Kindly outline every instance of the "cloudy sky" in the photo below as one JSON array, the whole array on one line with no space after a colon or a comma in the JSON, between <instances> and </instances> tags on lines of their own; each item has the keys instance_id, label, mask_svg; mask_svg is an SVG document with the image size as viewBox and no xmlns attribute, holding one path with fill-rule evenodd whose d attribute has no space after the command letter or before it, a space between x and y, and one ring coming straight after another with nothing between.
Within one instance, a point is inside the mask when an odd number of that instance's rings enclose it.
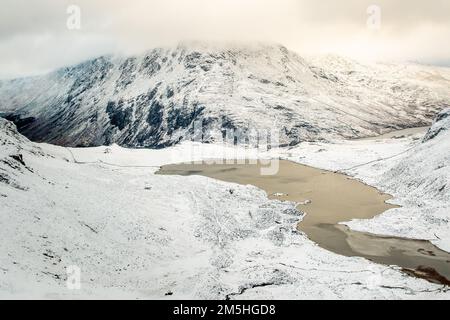
<instances>
[{"instance_id":1,"label":"cloudy sky","mask_svg":"<svg viewBox=\"0 0 450 320\"><path fill-rule=\"evenodd\" d=\"M359 59L404 60L450 66L450 1L445 0L219 0L5 0L0 0L0 79L40 73L106 53L133 54L156 46L171 45L184 40L237 41L244 42L259 41L280 43L304 55L331 53L340 54ZM80 10L80 28L69 29L66 23L73 27L77 16L75 11L66 12L71 5L76 5Z\"/></svg>"}]
</instances>

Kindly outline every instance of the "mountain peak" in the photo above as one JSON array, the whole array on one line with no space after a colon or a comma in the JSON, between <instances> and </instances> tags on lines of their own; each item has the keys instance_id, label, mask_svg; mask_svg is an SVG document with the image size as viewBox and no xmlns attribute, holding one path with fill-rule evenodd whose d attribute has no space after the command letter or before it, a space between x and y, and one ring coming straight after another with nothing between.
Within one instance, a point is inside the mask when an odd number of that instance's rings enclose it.
<instances>
[{"instance_id":1,"label":"mountain peak","mask_svg":"<svg viewBox=\"0 0 450 320\"><path fill-rule=\"evenodd\" d=\"M32 139L70 146L93 146L116 143L128 147L165 147L191 137L193 124L200 121L207 132L229 129L250 130L279 128L282 144L294 145L302 141L362 137L390 130L430 124L434 115L448 104L450 94L442 82L429 78L420 77L399 67L364 65L351 60L329 55L325 60L315 59L307 60L280 45L259 43L237 44L190 42L171 47L153 49L141 54L125 57L104 56L42 76L0 83L0 104L3 112L16 122L20 131Z\"/></svg>"}]
</instances>

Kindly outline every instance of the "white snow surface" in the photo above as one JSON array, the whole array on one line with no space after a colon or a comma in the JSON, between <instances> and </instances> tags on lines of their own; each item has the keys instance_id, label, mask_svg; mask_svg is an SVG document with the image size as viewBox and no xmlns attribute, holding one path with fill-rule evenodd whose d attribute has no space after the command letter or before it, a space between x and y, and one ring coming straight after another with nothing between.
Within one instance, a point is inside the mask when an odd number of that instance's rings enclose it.
<instances>
[{"instance_id":1,"label":"white snow surface","mask_svg":"<svg viewBox=\"0 0 450 320\"><path fill-rule=\"evenodd\" d=\"M440 113L438 117L439 121L432 126L422 142L401 156L364 167L349 171L350 174L362 178L367 182L395 196L394 203L401 205L401 208L391 210L371 220L351 222L350 226L355 229L390 235L399 235L404 237L429 240L442 249L450 252L450 108Z\"/></svg>"},{"instance_id":2,"label":"white snow surface","mask_svg":"<svg viewBox=\"0 0 450 320\"><path fill-rule=\"evenodd\" d=\"M361 258L348 258L331 253L319 247L295 229L302 216L293 203L269 200L264 192L254 187L226 183L203 177L158 176L154 173L160 165L191 160L217 158L225 154L240 157L258 157L280 156L319 167L331 169L342 169L414 148L404 155L349 171L357 177L391 192L406 207L392 210L372 221L352 222L350 226L378 232L429 237L436 232L442 239L449 234L448 213L444 223L445 209L439 222L428 219L439 213L425 208L448 204L448 185L442 197L432 192L435 184L426 182L430 174L449 177L449 170L436 169L439 162L448 167L448 135L444 132L422 145L420 140L402 139L391 141L354 141L331 144L306 143L292 149L273 150L264 154L230 146L204 145L186 142L174 147L161 150L132 150L116 146L81 149L70 149L44 144L32 143L18 133L10 122L0 119L0 226L2 236L0 251L0 298L24 298L71 299L75 298L194 299L256 298L261 299L450 299L450 292L426 281L407 276L394 267L378 265ZM81 290L69 290L66 286L66 267L72 265L81 267ZM421 199L409 194L413 185ZM414 181L412 186L404 189L405 181ZM417 172L416 180L411 180L411 172ZM408 213L408 207L416 210ZM438 246L443 244L434 238Z\"/></svg>"},{"instance_id":3,"label":"white snow surface","mask_svg":"<svg viewBox=\"0 0 450 320\"><path fill-rule=\"evenodd\" d=\"M392 209L370 220L360 220L347 223L352 229L386 235L399 236L408 238L429 240L442 249L450 252L450 109L446 109L439 114L436 121L426 134L404 139L342 142L331 144L303 144L299 147L289 151L286 157L294 161L330 170L338 170L376 187L380 190L393 195L394 199L390 202L401 206L400 208Z\"/></svg>"}]
</instances>

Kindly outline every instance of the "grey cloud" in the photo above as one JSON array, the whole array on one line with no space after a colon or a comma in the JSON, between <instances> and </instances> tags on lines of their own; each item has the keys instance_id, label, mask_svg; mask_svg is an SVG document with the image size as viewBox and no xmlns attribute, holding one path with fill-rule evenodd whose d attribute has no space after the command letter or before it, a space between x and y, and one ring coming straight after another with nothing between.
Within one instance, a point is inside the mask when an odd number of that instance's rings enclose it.
<instances>
[{"instance_id":1,"label":"grey cloud","mask_svg":"<svg viewBox=\"0 0 450 320\"><path fill-rule=\"evenodd\" d=\"M343 54L361 58L398 59L440 63L450 60L450 46L443 46L450 37L450 0L345 0L341 1L329 0L146 0L121 1L117 0L0 0L0 78L11 77L42 72L83 60L96 55L115 52L132 53L155 46L172 44L184 40L223 40L279 42L302 54L332 53ZM82 30L71 31L66 28L66 9L71 3L81 7ZM376 32L366 27L367 7L373 4L380 6L382 14L382 29Z\"/></svg>"}]
</instances>

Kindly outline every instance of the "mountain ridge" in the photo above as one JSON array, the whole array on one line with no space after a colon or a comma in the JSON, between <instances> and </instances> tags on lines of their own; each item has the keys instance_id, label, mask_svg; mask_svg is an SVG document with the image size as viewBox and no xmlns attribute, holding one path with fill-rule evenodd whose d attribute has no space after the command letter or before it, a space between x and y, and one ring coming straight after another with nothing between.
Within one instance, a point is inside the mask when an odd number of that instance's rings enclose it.
<instances>
[{"instance_id":1,"label":"mountain ridge","mask_svg":"<svg viewBox=\"0 0 450 320\"><path fill-rule=\"evenodd\" d=\"M344 58L306 59L280 45L263 45L222 47L205 44L188 45L184 44L171 48L157 48L140 55L125 57L103 56L69 67L65 67L46 75L0 82L0 111L6 118L15 122L21 132L32 140L67 146L96 146L116 143L122 146L159 148L172 145L193 136L193 122L200 121L205 132L216 132L203 142L213 142L222 139L221 132L227 129L249 131L255 128L269 130L279 128L281 145L295 145L302 141L328 140L363 137L408 127L430 125L435 114L449 106L450 96L447 89L450 76L450 69L412 65L366 65Z\"/></svg>"}]
</instances>

